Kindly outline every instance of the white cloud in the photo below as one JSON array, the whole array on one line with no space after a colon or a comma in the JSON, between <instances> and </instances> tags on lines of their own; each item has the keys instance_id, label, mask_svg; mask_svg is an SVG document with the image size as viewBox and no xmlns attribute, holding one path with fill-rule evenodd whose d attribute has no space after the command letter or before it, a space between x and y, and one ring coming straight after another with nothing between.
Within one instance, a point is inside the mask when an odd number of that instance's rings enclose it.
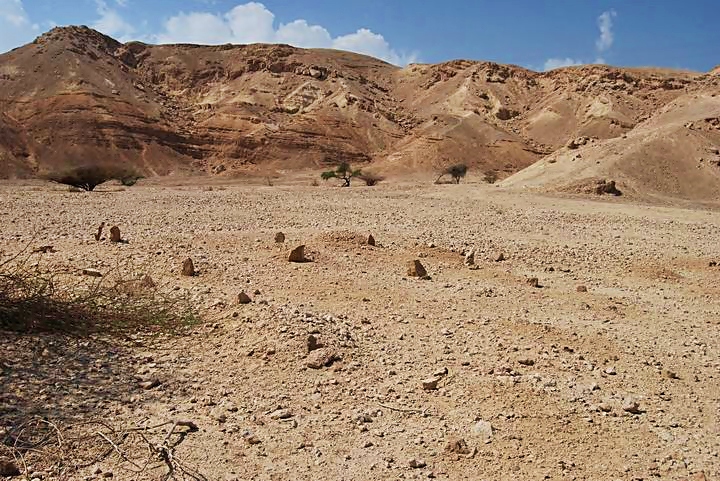
<instances>
[{"instance_id":1,"label":"white cloud","mask_svg":"<svg viewBox=\"0 0 720 481\"><path fill-rule=\"evenodd\" d=\"M154 38L157 43L187 43L210 44L218 44L227 43L227 39L232 36L232 31L223 19L212 14L208 13L191 13L189 14L181 13L165 21L165 31Z\"/></svg>"},{"instance_id":2,"label":"white cloud","mask_svg":"<svg viewBox=\"0 0 720 481\"><path fill-rule=\"evenodd\" d=\"M380 58L397 65L405 65L417 61L417 55L413 54L409 55L399 54L391 48L389 44L382 35L374 33L367 29L362 28L355 33L338 37L333 40L333 48L352 51Z\"/></svg>"},{"instance_id":3,"label":"white cloud","mask_svg":"<svg viewBox=\"0 0 720 481\"><path fill-rule=\"evenodd\" d=\"M582 61L570 58L551 58L546 60L544 64L543 71L548 71L553 70L559 68L580 65L584 64Z\"/></svg>"},{"instance_id":4,"label":"white cloud","mask_svg":"<svg viewBox=\"0 0 720 481\"><path fill-rule=\"evenodd\" d=\"M269 42L273 40L275 33L273 25L275 16L262 3L251 2L246 4L236 6L224 15L225 20L232 30L233 38L233 43L242 43Z\"/></svg>"},{"instance_id":5,"label":"white cloud","mask_svg":"<svg viewBox=\"0 0 720 481\"><path fill-rule=\"evenodd\" d=\"M603 53L607 51L614 45L613 19L617 16L616 10L608 10L599 15L597 19L597 26L600 32L595 44L597 55L594 64L605 64L605 60ZM558 68L576 65L581 65L587 63L583 61L565 57L567 58L550 58L545 61L543 70L548 71Z\"/></svg>"},{"instance_id":6,"label":"white cloud","mask_svg":"<svg viewBox=\"0 0 720 481\"><path fill-rule=\"evenodd\" d=\"M97 6L96 10L99 17L92 25L93 28L107 35L114 37L123 42L131 40L135 33L135 28L129 23L115 10L109 6L105 0L95 0Z\"/></svg>"},{"instance_id":7,"label":"white cloud","mask_svg":"<svg viewBox=\"0 0 720 481\"><path fill-rule=\"evenodd\" d=\"M39 33L39 26L31 22L23 6L22 0L0 0L0 53L4 52L23 44L32 41L35 36Z\"/></svg>"},{"instance_id":8,"label":"white cloud","mask_svg":"<svg viewBox=\"0 0 720 481\"><path fill-rule=\"evenodd\" d=\"M416 60L416 54L407 55L398 52L392 48L382 35L373 32L368 29L362 28L353 33L333 38L329 31L322 26L309 24L305 19L299 19L275 28L275 15L261 3L250 2L236 6L223 15L203 12L180 13L170 18L165 22L163 31L152 38L159 43L190 43L213 44L236 43L285 43L300 47L311 48L332 48L348 50L373 56L398 65L404 65Z\"/></svg>"},{"instance_id":9,"label":"white cloud","mask_svg":"<svg viewBox=\"0 0 720 481\"><path fill-rule=\"evenodd\" d=\"M597 24L600 31L600 35L596 42L596 47L598 52L603 52L608 50L613 45L614 39L614 34L612 30L613 24L613 18L617 16L617 14L613 9L602 13L597 20Z\"/></svg>"},{"instance_id":10,"label":"white cloud","mask_svg":"<svg viewBox=\"0 0 720 481\"><path fill-rule=\"evenodd\" d=\"M318 48L331 47L333 43L331 35L324 27L316 25L310 25L304 20L296 20L288 24L284 24L279 27L275 33L275 40L280 43L285 43L299 47L308 48L316 47Z\"/></svg>"}]
</instances>

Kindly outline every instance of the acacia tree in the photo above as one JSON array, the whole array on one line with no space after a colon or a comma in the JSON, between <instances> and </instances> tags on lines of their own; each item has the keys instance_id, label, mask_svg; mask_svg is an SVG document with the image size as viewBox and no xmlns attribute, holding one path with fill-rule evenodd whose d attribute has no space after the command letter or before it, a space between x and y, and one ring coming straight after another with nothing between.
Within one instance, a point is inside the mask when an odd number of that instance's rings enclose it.
<instances>
[{"instance_id":1,"label":"acacia tree","mask_svg":"<svg viewBox=\"0 0 720 481\"><path fill-rule=\"evenodd\" d=\"M81 189L87 191L92 191L99 185L110 180L117 180L126 186L134 185L142 176L136 170L129 168L125 168L103 165L88 165L71 168L64 171L52 172L44 176L47 180Z\"/></svg>"},{"instance_id":2,"label":"acacia tree","mask_svg":"<svg viewBox=\"0 0 720 481\"><path fill-rule=\"evenodd\" d=\"M456 164L451 166L444 169L436 181L437 184L443 176L448 175L452 177L454 183L459 184L461 179L465 177L467 173L468 169L467 164Z\"/></svg>"},{"instance_id":3,"label":"acacia tree","mask_svg":"<svg viewBox=\"0 0 720 481\"><path fill-rule=\"evenodd\" d=\"M343 180L343 187L350 187L351 179L362 175L361 170L352 170L351 166L346 162L342 162L333 170L324 172L321 174L321 178L326 181L332 178L337 178Z\"/></svg>"}]
</instances>

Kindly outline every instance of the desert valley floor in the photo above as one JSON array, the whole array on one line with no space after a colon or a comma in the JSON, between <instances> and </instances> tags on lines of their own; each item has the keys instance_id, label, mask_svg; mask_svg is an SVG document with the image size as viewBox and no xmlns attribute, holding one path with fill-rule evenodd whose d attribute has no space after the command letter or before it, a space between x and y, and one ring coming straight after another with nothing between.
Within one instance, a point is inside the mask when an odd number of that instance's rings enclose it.
<instances>
[{"instance_id":1,"label":"desert valley floor","mask_svg":"<svg viewBox=\"0 0 720 481\"><path fill-rule=\"evenodd\" d=\"M104 277L150 275L160 290L187 294L203 318L188 334L69 337L4 333L0 337L0 437L23 417L42 416L60 427L96 419L112 427L152 426L179 419L192 421L198 429L185 435L173 452L191 474L210 480L387 480L391 479L564 480L711 480L720 478L720 282L720 210L635 204L622 197L557 197L515 191L478 182L456 185L389 181L374 187L311 186L304 181L266 185L144 182L127 189L107 185L92 193L76 193L42 182L0 184L0 249L4 259L27 247L52 245L54 251L34 256L32 262L79 279L83 269L98 269ZM142 467L147 455L129 439L99 462L67 445L68 456L91 460L73 471L47 462L27 465L27 479L164 479L167 464L157 460ZM119 226L126 244L92 238L100 222ZM408 262L418 259L426 267L430 280L408 277ZM303 243L310 263L288 263L288 251ZM184 258L192 258L199 274L191 278L179 275ZM475 248L475 267L465 265L465 252ZM238 293L247 292L253 302L238 305ZM309 335L324 347L309 352ZM326 366L312 362L323 356L336 358ZM285 233L285 243L274 242L277 231ZM165 431L148 433L161 442ZM377 245L366 245L369 233Z\"/></svg>"}]
</instances>

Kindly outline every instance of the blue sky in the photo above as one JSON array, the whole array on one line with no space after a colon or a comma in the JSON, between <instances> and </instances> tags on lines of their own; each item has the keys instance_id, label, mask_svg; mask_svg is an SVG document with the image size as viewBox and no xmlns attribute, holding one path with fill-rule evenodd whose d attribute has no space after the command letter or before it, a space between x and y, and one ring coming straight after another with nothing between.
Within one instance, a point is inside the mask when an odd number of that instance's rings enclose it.
<instances>
[{"instance_id":1,"label":"blue sky","mask_svg":"<svg viewBox=\"0 0 720 481\"><path fill-rule=\"evenodd\" d=\"M520 65L538 70L579 63L605 63L622 66L659 66L707 71L720 63L720 0L459 0L263 0L257 3L238 0L0 0L0 52L22 45L55 25L86 24L123 41L135 39L153 43L189 42L194 43L225 43L282 42L304 47L338 48L369 54L400 65L415 61L434 63L457 58L494 61Z\"/></svg>"}]
</instances>

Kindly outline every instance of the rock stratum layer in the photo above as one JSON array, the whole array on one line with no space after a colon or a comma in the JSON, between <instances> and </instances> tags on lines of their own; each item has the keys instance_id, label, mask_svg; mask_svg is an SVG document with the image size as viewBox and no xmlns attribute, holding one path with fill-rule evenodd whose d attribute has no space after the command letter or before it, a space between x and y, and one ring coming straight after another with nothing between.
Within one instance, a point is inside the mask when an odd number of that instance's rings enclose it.
<instances>
[{"instance_id":1,"label":"rock stratum layer","mask_svg":"<svg viewBox=\"0 0 720 481\"><path fill-rule=\"evenodd\" d=\"M71 165L106 162L133 165L148 175L194 172L227 175L248 171L313 168L345 160L384 172L429 171L450 163L464 162L480 172L496 171L507 185L566 191L577 189L599 177L616 177L627 192L695 199L720 199L720 96L720 74L654 69L631 69L592 65L539 73L515 66L460 60L433 65L415 64L400 68L367 56L334 50L301 49L283 45L224 45L220 46L123 44L86 27L55 28L27 45L0 56L0 177L29 177Z\"/></svg>"}]
</instances>

